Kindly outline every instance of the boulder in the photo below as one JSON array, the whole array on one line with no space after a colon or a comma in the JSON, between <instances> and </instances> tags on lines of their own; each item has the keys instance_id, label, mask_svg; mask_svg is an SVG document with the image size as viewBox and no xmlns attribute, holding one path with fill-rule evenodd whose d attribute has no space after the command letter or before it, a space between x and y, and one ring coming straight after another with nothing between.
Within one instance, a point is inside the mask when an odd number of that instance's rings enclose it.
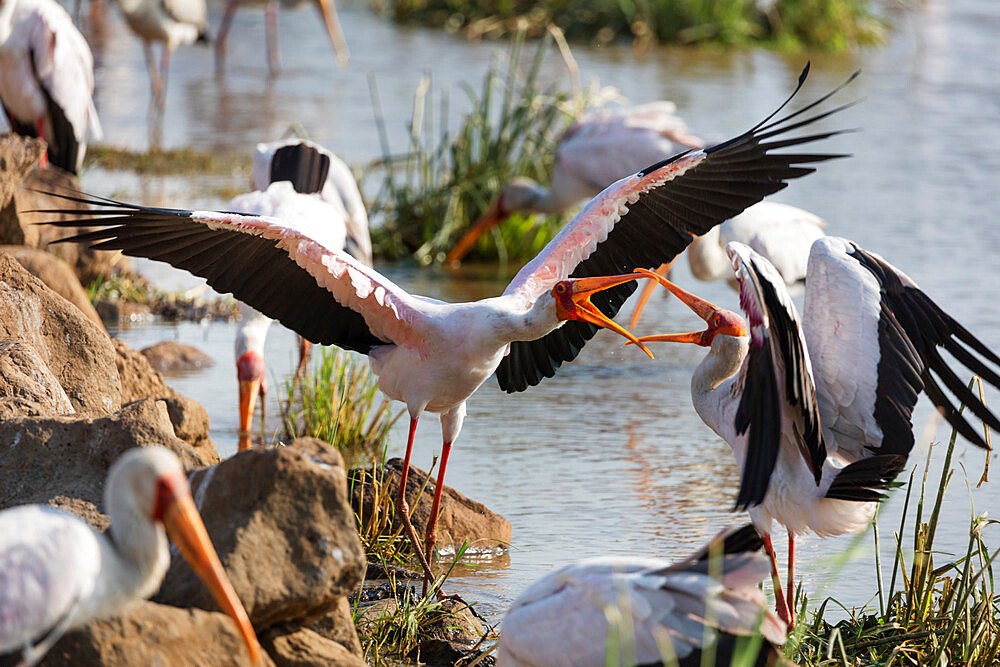
<instances>
[{"instance_id":1,"label":"boulder","mask_svg":"<svg viewBox=\"0 0 1000 667\"><path fill-rule=\"evenodd\" d=\"M111 416L92 419L77 419L70 417L22 417L0 421L0 448L4 462L0 469L0 509L25 503L44 503L60 495L89 502L98 507L103 507L103 491L108 468L124 451L137 446L160 445L174 451L187 471L219 461L216 450L198 450L176 437L164 402L150 399L130 404Z\"/></svg>"},{"instance_id":2,"label":"boulder","mask_svg":"<svg viewBox=\"0 0 1000 667\"><path fill-rule=\"evenodd\" d=\"M115 352L105 331L85 316L74 306L51 290L29 273L11 256L0 254L0 339L24 342L33 348L61 385L76 413L82 416L108 415L121 407L121 387L115 365Z\"/></svg>"},{"instance_id":3,"label":"boulder","mask_svg":"<svg viewBox=\"0 0 1000 667\"><path fill-rule=\"evenodd\" d=\"M248 652L232 620L223 614L196 609L182 609L143 601L134 605L122 615L92 622L83 628L67 633L49 652L40 665L47 667L115 667L197 665L201 667L225 667L251 664ZM273 665L267 654L258 665Z\"/></svg>"},{"instance_id":4,"label":"boulder","mask_svg":"<svg viewBox=\"0 0 1000 667\"><path fill-rule=\"evenodd\" d=\"M193 346L175 341L164 341L143 349L139 352L149 361L152 368L161 373L194 370L213 365L214 359L200 350Z\"/></svg>"},{"instance_id":5,"label":"boulder","mask_svg":"<svg viewBox=\"0 0 1000 667\"><path fill-rule=\"evenodd\" d=\"M0 210L6 208L13 195L28 174L36 167L41 156L47 148L43 140L8 133L0 136ZM0 236L5 235L6 231L0 222Z\"/></svg>"},{"instance_id":6,"label":"boulder","mask_svg":"<svg viewBox=\"0 0 1000 667\"><path fill-rule=\"evenodd\" d=\"M503 553L511 541L512 526L506 519L490 510L483 504L468 498L447 485L443 489L437 528L438 538L437 549L457 548L464 542L468 542L472 551ZM392 499L396 497L402 465L402 459L394 458L386 462L379 484L373 483L372 468L351 470L352 505L362 517L375 516L375 504L383 494L389 494ZM426 473L411 465L407 481L406 497L412 509L411 520L421 535L423 526L427 525L437 480L427 478ZM398 520L394 515L392 524L395 530ZM421 496L420 491L426 479L426 486Z\"/></svg>"},{"instance_id":7,"label":"boulder","mask_svg":"<svg viewBox=\"0 0 1000 667\"><path fill-rule=\"evenodd\" d=\"M262 630L280 622L294 620L308 622L335 610L341 598L358 586L364 572L366 558L355 528L354 514L349 504L341 454L327 444L309 437L292 441L288 446L244 451L217 465L189 475L195 501L224 566L255 627ZM186 563L175 558L155 599L164 603L214 609L216 604Z\"/></svg>"},{"instance_id":8,"label":"boulder","mask_svg":"<svg viewBox=\"0 0 1000 667\"><path fill-rule=\"evenodd\" d=\"M73 498L62 495L58 495L48 501L48 505L61 510L75 515L85 520L96 530L103 532L110 526L110 517L100 511L93 503L76 498Z\"/></svg>"},{"instance_id":9,"label":"boulder","mask_svg":"<svg viewBox=\"0 0 1000 667\"><path fill-rule=\"evenodd\" d=\"M12 256L27 270L55 292L77 307L85 315L104 330L104 325L73 270L65 261L46 251L22 246L0 246L0 252L4 252Z\"/></svg>"},{"instance_id":10,"label":"boulder","mask_svg":"<svg viewBox=\"0 0 1000 667\"><path fill-rule=\"evenodd\" d=\"M319 619L309 624L308 628L325 639L333 641L347 649L351 653L359 657L363 656L362 648L354 626L351 604L347 598L343 596L338 602L334 609Z\"/></svg>"},{"instance_id":11,"label":"boulder","mask_svg":"<svg viewBox=\"0 0 1000 667\"><path fill-rule=\"evenodd\" d=\"M366 667L366 662L360 657L352 653L339 643L326 638L306 627L281 624L269 630L261 639L264 649L271 657L277 667Z\"/></svg>"},{"instance_id":12,"label":"boulder","mask_svg":"<svg viewBox=\"0 0 1000 667\"><path fill-rule=\"evenodd\" d=\"M11 341L0 341L0 420L21 416L65 415L74 413L74 408L62 387L33 347L23 342Z\"/></svg>"},{"instance_id":13,"label":"boulder","mask_svg":"<svg viewBox=\"0 0 1000 667\"><path fill-rule=\"evenodd\" d=\"M88 205L46 194L52 192L72 194L71 190L81 190L76 176L50 165L48 169L34 169L27 174L22 183L23 187L15 190L12 198L0 211L0 244L22 245L49 251L67 262L74 271L82 284L88 285L102 275L111 275L114 271L128 266L128 260L117 252L92 250L86 244L68 243L50 245L53 241L85 231L87 227L54 227L35 223L72 219L72 214L32 213L28 211L52 209L86 210Z\"/></svg>"}]
</instances>

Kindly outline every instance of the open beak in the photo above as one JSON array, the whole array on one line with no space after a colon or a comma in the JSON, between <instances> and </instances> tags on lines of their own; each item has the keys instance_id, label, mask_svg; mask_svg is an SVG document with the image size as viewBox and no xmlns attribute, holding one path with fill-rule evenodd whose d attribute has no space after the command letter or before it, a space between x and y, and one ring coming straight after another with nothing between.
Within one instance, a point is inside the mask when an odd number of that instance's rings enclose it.
<instances>
[{"instance_id":1,"label":"open beak","mask_svg":"<svg viewBox=\"0 0 1000 667\"><path fill-rule=\"evenodd\" d=\"M645 308L655 289L656 285L652 280L644 286L629 322L629 327L634 329L637 325ZM657 275L664 277L669 276L673 264L676 258L667 263L663 264L654 271Z\"/></svg>"},{"instance_id":2,"label":"open beak","mask_svg":"<svg viewBox=\"0 0 1000 667\"><path fill-rule=\"evenodd\" d=\"M239 380L239 451L251 448L251 436L252 422L256 400L261 388L261 379L252 379L252 380Z\"/></svg>"},{"instance_id":3,"label":"open beak","mask_svg":"<svg viewBox=\"0 0 1000 667\"><path fill-rule=\"evenodd\" d=\"M630 332L613 321L591 303L591 297L595 294L602 291L643 277L634 273L614 276L570 279L571 291L568 297L570 304L566 305L557 299L557 315L561 320L574 319L589 322L618 333L640 347L651 359L655 357L646 346Z\"/></svg>"},{"instance_id":4,"label":"open beak","mask_svg":"<svg viewBox=\"0 0 1000 667\"><path fill-rule=\"evenodd\" d=\"M163 521L171 541L175 543L183 556L206 585L224 612L234 620L255 665L260 662L261 652L255 633L245 610L226 575L192 499L186 477L180 472L160 478L162 492L166 494L164 501L166 509L163 515Z\"/></svg>"},{"instance_id":5,"label":"open beak","mask_svg":"<svg viewBox=\"0 0 1000 667\"><path fill-rule=\"evenodd\" d=\"M635 270L639 274L657 281L676 296L701 318L707 322L718 309L715 305L681 288L655 272L640 268ZM670 342L691 343L703 345L709 330L676 334L665 334L640 337L639 342Z\"/></svg>"},{"instance_id":6,"label":"open beak","mask_svg":"<svg viewBox=\"0 0 1000 667\"><path fill-rule=\"evenodd\" d=\"M338 66L343 67L348 63L349 57L349 51L339 21L335 5L334 0L316 0L336 55Z\"/></svg>"},{"instance_id":7,"label":"open beak","mask_svg":"<svg viewBox=\"0 0 1000 667\"><path fill-rule=\"evenodd\" d=\"M499 197L470 229L466 234L453 248L448 254L445 261L446 266L457 265L471 249L481 235L504 220L506 216L501 212Z\"/></svg>"}]
</instances>

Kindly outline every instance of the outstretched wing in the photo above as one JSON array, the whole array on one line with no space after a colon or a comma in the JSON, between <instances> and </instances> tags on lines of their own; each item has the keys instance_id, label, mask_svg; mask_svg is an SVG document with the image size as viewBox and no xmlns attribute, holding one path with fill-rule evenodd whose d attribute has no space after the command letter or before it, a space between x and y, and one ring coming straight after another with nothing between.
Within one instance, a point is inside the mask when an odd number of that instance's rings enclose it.
<instances>
[{"instance_id":1,"label":"outstretched wing","mask_svg":"<svg viewBox=\"0 0 1000 667\"><path fill-rule=\"evenodd\" d=\"M735 428L738 435L749 433L736 508L743 509L763 502L781 446L786 442L794 444L819 485L826 456L813 373L797 311L781 276L769 262L747 246L731 242L727 247L740 287L740 303L751 328L750 350L746 362L743 388L736 414Z\"/></svg>"},{"instance_id":2,"label":"outstretched wing","mask_svg":"<svg viewBox=\"0 0 1000 667\"><path fill-rule=\"evenodd\" d=\"M844 238L826 237L815 242L810 253L804 316L806 338L815 370L821 416L830 449L849 463L877 454L908 456L914 442L911 415L919 393L924 390L946 420L966 439L982 448L987 446L981 434L964 418L943 390L948 389L973 415L995 429L1000 428L999 419L967 387L968 379L960 378L941 354L942 347L965 368L996 387L1000 387L1000 358L931 300L910 278L875 254L867 252Z\"/></svg>"},{"instance_id":3,"label":"outstretched wing","mask_svg":"<svg viewBox=\"0 0 1000 667\"><path fill-rule=\"evenodd\" d=\"M368 353L373 346L392 343L423 347L426 343L425 319L415 304L415 300L385 277L337 249L324 246L323 220L303 219L291 220L217 212L149 208L86 195L75 196L55 195L96 206L88 211L73 210L73 220L44 223L59 226L83 225L100 228L57 241L90 241L95 249L121 249L125 254L163 261L202 277L220 293L230 292L237 298L315 343Z\"/></svg>"},{"instance_id":4,"label":"outstretched wing","mask_svg":"<svg viewBox=\"0 0 1000 667\"><path fill-rule=\"evenodd\" d=\"M785 139L784 134L829 116L846 107L839 107L798 121L799 117L831 97L840 87L794 113L772 120L800 89L808 72L808 65L800 76L797 88L781 107L752 129L729 141L705 149L685 151L611 185L589 203L511 282L504 294L516 294L529 304L561 279L627 273L639 267L653 268L671 260L698 236L787 185L787 181L815 171L810 165L843 155L775 152L779 149L802 145L836 135L837 130ZM596 325L580 322L569 322L538 340L514 343L496 372L501 388L508 392L521 391L554 374L562 363L574 359L586 342L598 331ZM635 282L600 292L592 302L611 318L635 289Z\"/></svg>"}]
</instances>

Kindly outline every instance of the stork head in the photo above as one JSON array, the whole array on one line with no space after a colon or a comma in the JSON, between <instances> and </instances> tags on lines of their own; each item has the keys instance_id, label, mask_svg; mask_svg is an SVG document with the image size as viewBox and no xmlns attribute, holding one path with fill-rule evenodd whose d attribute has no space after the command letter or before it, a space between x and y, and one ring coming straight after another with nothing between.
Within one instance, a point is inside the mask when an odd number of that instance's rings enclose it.
<instances>
[{"instance_id":1,"label":"stork head","mask_svg":"<svg viewBox=\"0 0 1000 667\"><path fill-rule=\"evenodd\" d=\"M265 366L263 356L254 350L250 350L243 353L237 360L237 375L239 386L239 450L250 448L250 437L254 410L258 394L263 397L266 393L266 387Z\"/></svg>"},{"instance_id":2,"label":"stork head","mask_svg":"<svg viewBox=\"0 0 1000 667\"><path fill-rule=\"evenodd\" d=\"M739 338L748 336L748 329L745 321L741 316L731 311L719 308L707 301L681 288L655 273L644 269L636 269L638 273L655 280L675 295L694 312L706 322L707 327L704 331L675 334L668 334L640 337L639 342L672 342L691 343L707 347L711 346L717 334Z\"/></svg>"},{"instance_id":3,"label":"stork head","mask_svg":"<svg viewBox=\"0 0 1000 667\"><path fill-rule=\"evenodd\" d=\"M551 292L556 304L556 314L559 321L574 320L588 322L618 333L641 348L653 359L652 354L639 339L605 315L602 311L591 302L591 297L598 292L647 276L634 273L614 276L568 279L557 282Z\"/></svg>"},{"instance_id":4,"label":"stork head","mask_svg":"<svg viewBox=\"0 0 1000 667\"><path fill-rule=\"evenodd\" d=\"M220 606L236 623L254 663L260 662L260 648L248 616L223 568L192 498L187 479L179 461L173 453L161 447L142 447L129 450L117 460L110 470L106 490L106 503L112 514L112 529L117 547L124 552L141 552L144 545L130 543L142 538L142 531L131 525L122 525L139 521L162 525L170 539L205 584Z\"/></svg>"},{"instance_id":5,"label":"stork head","mask_svg":"<svg viewBox=\"0 0 1000 667\"><path fill-rule=\"evenodd\" d=\"M547 191L532 179L525 177L515 177L503 188L495 201L470 228L466 234L448 254L445 261L446 265L457 265L472 248L479 237L492 228L500 224L514 212L535 211L539 202L545 198Z\"/></svg>"}]
</instances>

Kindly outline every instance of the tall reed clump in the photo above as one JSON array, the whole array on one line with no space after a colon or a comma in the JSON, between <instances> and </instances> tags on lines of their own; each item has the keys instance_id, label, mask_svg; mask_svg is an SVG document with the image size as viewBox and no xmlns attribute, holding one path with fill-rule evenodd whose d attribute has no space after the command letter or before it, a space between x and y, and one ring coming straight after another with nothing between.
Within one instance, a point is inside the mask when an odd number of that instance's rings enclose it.
<instances>
[{"instance_id":1,"label":"tall reed clump","mask_svg":"<svg viewBox=\"0 0 1000 667\"><path fill-rule=\"evenodd\" d=\"M286 436L290 438L309 436L324 440L338 449L344 457L347 468L369 461L384 462L386 442L391 427L401 413L393 414L390 401L380 398L376 381L364 361L352 358L349 353L335 348L320 348L320 361L312 368L306 368L301 378L292 378L285 381L285 396L283 412L283 422Z\"/></svg>"},{"instance_id":2,"label":"tall reed clump","mask_svg":"<svg viewBox=\"0 0 1000 667\"><path fill-rule=\"evenodd\" d=\"M524 0L381 0L376 5L395 21L441 27L453 32L461 31L474 38L483 36L498 37L524 26L530 36L541 36L550 25L558 26L571 40L596 43L631 42L637 49L645 49L660 43L686 44L711 44L725 46L761 44L790 50L813 49L837 51L880 42L884 37L884 24L877 18L871 0L641 0L625 2L617 0L544 0L540 2Z\"/></svg>"},{"instance_id":3,"label":"tall reed clump","mask_svg":"<svg viewBox=\"0 0 1000 667\"><path fill-rule=\"evenodd\" d=\"M886 588L878 548L881 538L875 521L875 563L878 585L878 609L850 610L848 618L831 625L824 617L830 608L848 609L844 604L828 598L813 614L809 623L802 623L786 647L786 656L803 666L851 665L960 665L974 667L1000 664L1000 600L995 585L993 565L1000 551L989 547L983 533L999 521L972 512L966 548L960 557L936 564L935 557L944 554L934 544L946 491L954 473L952 459L958 433L953 431L948 445L943 468L933 500L926 497L930 452L912 517L909 512L914 492L914 472L910 476L900 525L893 535L895 556ZM913 527L912 558L908 565L904 551L903 536L911 519ZM799 608L805 613L807 600L800 595Z\"/></svg>"},{"instance_id":4,"label":"tall reed clump","mask_svg":"<svg viewBox=\"0 0 1000 667\"><path fill-rule=\"evenodd\" d=\"M377 121L382 129L384 156L369 171L369 175L384 174L382 186L369 211L373 220L382 222L371 229L376 254L391 260L412 256L423 265L440 261L476 219L490 206L504 184L514 176L526 176L547 183L555 145L579 114L613 93L576 86L573 92L554 86L543 87L538 76L545 57L556 40L572 74L576 66L559 32L553 31L541 42L526 69L522 62L524 32L515 35L505 66L494 60L478 90L464 86L471 108L454 131L449 126L449 93L442 89L436 101L431 99L429 78L424 78L414 96L409 152L398 158L389 155L378 97L373 84L373 101ZM520 261L534 256L565 222L564 217L515 216L478 244L470 258Z\"/></svg>"}]
</instances>

